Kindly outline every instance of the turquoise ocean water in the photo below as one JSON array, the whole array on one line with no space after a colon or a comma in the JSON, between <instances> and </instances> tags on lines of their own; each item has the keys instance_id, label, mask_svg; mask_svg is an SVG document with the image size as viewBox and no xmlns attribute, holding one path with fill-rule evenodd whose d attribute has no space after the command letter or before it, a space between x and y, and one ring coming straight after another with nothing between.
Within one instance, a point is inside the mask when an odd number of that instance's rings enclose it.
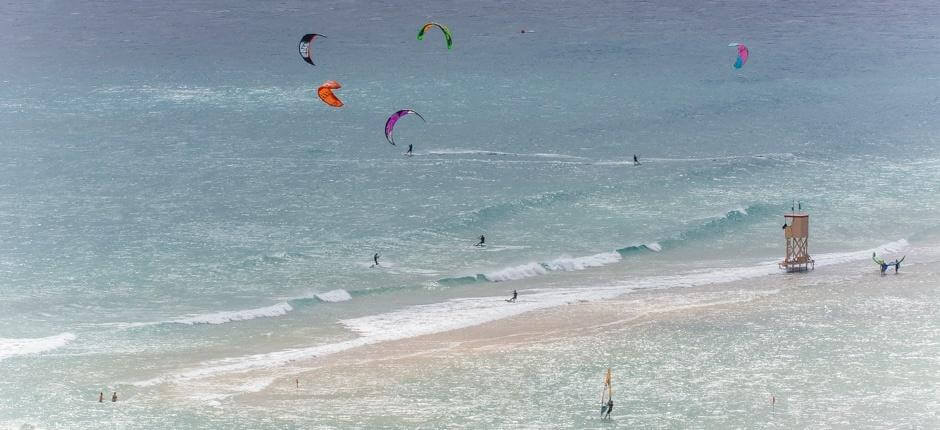
<instances>
[{"instance_id":1,"label":"turquoise ocean water","mask_svg":"<svg viewBox=\"0 0 940 430\"><path fill-rule=\"evenodd\" d=\"M216 426L201 412L184 408L168 417L157 390L163 384L195 380L199 374L265 367L365 344L462 327L577 300L606 300L636 288L677 288L776 273L766 263L782 257L781 216L797 199L811 215L811 251L832 264L865 260L873 248L892 255L939 243L940 124L940 7L934 2L589 2L222 2L47 2L0 3L0 196L0 398L0 423L79 428L102 419L87 410L102 389L126 393L135 411L121 421L128 427ZM397 125L395 148L382 135L385 117L404 107L419 111L428 122L406 116ZM332 109L316 99L316 87L327 79L341 82L342 109ZM515 288L532 298L523 307L495 309L475 299L508 295ZM421 42L414 34L429 19L448 25L455 35L450 52L435 29ZM329 37L314 41L314 68L296 54L299 37L312 31ZM734 70L732 41L747 44L752 55L743 69ZM285 426L259 410L248 427ZM374 252L381 253L381 268L369 268ZM501 423L466 419L467 426ZM487 248L471 246L485 233ZM416 155L402 156L410 142Z\"/></svg>"}]
</instances>

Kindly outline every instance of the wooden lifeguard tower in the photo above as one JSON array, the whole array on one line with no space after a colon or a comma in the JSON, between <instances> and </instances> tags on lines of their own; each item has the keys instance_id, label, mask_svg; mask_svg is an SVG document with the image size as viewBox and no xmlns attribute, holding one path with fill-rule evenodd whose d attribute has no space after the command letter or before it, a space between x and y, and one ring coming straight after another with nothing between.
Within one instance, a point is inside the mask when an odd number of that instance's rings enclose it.
<instances>
[{"instance_id":1,"label":"wooden lifeguard tower","mask_svg":"<svg viewBox=\"0 0 940 430\"><path fill-rule=\"evenodd\" d=\"M814 261L810 256L808 250L809 220L808 213L793 211L791 207L791 212L784 215L785 222L783 227L786 241L786 252L785 259L779 263L780 268L790 272L797 272L810 270L814 269Z\"/></svg>"}]
</instances>

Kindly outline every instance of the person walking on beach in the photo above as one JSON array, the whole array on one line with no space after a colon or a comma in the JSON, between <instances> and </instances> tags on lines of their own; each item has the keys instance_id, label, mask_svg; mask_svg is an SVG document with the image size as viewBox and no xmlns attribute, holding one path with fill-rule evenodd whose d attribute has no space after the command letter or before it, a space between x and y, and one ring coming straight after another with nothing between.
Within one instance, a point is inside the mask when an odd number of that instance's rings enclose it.
<instances>
[{"instance_id":1,"label":"person walking on beach","mask_svg":"<svg viewBox=\"0 0 940 430\"><path fill-rule=\"evenodd\" d=\"M609 399L607 403L607 409L605 417L605 419L610 419L610 415L613 407L613 403L612 399Z\"/></svg>"},{"instance_id":2,"label":"person walking on beach","mask_svg":"<svg viewBox=\"0 0 940 430\"><path fill-rule=\"evenodd\" d=\"M475 246L481 247L485 246L485 237L486 236L482 235L479 237L479 241Z\"/></svg>"},{"instance_id":3,"label":"person walking on beach","mask_svg":"<svg viewBox=\"0 0 940 430\"><path fill-rule=\"evenodd\" d=\"M379 253L374 253L373 259L374 263L371 267L372 268L379 266L380 266L379 261Z\"/></svg>"},{"instance_id":4,"label":"person walking on beach","mask_svg":"<svg viewBox=\"0 0 940 430\"><path fill-rule=\"evenodd\" d=\"M113 402L117 402L118 398L116 392L113 392L112 398L111 401Z\"/></svg>"}]
</instances>

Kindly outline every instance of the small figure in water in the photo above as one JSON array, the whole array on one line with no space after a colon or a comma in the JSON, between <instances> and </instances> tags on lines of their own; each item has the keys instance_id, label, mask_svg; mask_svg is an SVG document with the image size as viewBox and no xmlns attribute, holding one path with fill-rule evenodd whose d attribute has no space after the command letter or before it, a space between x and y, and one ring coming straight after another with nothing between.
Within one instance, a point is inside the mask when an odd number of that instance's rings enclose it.
<instances>
[{"instance_id":1,"label":"small figure in water","mask_svg":"<svg viewBox=\"0 0 940 430\"><path fill-rule=\"evenodd\" d=\"M633 161L635 166L637 166L641 164L638 160L638 158L636 154L634 154L633 157Z\"/></svg>"},{"instance_id":2,"label":"small figure in water","mask_svg":"<svg viewBox=\"0 0 940 430\"><path fill-rule=\"evenodd\" d=\"M405 154L407 156L412 156L413 154L413 144L409 144L408 149Z\"/></svg>"},{"instance_id":3,"label":"small figure in water","mask_svg":"<svg viewBox=\"0 0 940 430\"><path fill-rule=\"evenodd\" d=\"M899 270L901 263L907 257L905 256L900 259L901 260L896 259L893 265L894 265L895 269L895 273L897 274Z\"/></svg>"},{"instance_id":4,"label":"small figure in water","mask_svg":"<svg viewBox=\"0 0 940 430\"><path fill-rule=\"evenodd\" d=\"M298 390L299 388L299 378L295 379L295 385Z\"/></svg>"},{"instance_id":5,"label":"small figure in water","mask_svg":"<svg viewBox=\"0 0 940 430\"><path fill-rule=\"evenodd\" d=\"M370 268L374 268L375 267L380 266L379 261L379 257L380 257L378 253L374 253L373 259L374 263Z\"/></svg>"},{"instance_id":6,"label":"small figure in water","mask_svg":"<svg viewBox=\"0 0 940 430\"><path fill-rule=\"evenodd\" d=\"M485 236L483 235L481 235L479 239L479 242L474 246L478 246L481 247L485 246Z\"/></svg>"},{"instance_id":7,"label":"small figure in water","mask_svg":"<svg viewBox=\"0 0 940 430\"><path fill-rule=\"evenodd\" d=\"M99 403L103 403L103 399L104 399L103 395L103 391L101 392L99 392Z\"/></svg>"},{"instance_id":8,"label":"small figure in water","mask_svg":"<svg viewBox=\"0 0 940 430\"><path fill-rule=\"evenodd\" d=\"M113 392L112 398L111 401L113 402L117 402L118 398L116 392Z\"/></svg>"},{"instance_id":9,"label":"small figure in water","mask_svg":"<svg viewBox=\"0 0 940 430\"><path fill-rule=\"evenodd\" d=\"M605 419L610 419L610 415L613 407L613 403L612 399L609 399L607 403L607 409Z\"/></svg>"},{"instance_id":10,"label":"small figure in water","mask_svg":"<svg viewBox=\"0 0 940 430\"><path fill-rule=\"evenodd\" d=\"M516 300L518 295L516 290L513 290L513 293L511 298L506 300L508 302L514 303Z\"/></svg>"},{"instance_id":11,"label":"small figure in water","mask_svg":"<svg viewBox=\"0 0 940 430\"><path fill-rule=\"evenodd\" d=\"M898 269L897 263L900 263L900 260L894 260L894 263L887 263L884 258L878 258L873 251L871 254L871 259L875 261L875 264L881 266L881 276L884 276L889 267L894 266L894 272L897 273Z\"/></svg>"}]
</instances>

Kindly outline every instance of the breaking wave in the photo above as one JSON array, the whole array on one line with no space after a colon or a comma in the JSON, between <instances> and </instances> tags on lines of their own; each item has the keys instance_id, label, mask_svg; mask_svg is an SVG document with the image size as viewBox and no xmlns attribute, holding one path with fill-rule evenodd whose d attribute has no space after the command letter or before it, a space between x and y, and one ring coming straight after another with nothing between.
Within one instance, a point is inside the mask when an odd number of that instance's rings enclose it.
<instances>
[{"instance_id":1,"label":"breaking wave","mask_svg":"<svg viewBox=\"0 0 940 430\"><path fill-rule=\"evenodd\" d=\"M351 295L346 290L342 289L337 289L326 292L315 294L315 297L322 302L330 302L328 303L341 302L351 300Z\"/></svg>"},{"instance_id":2,"label":"breaking wave","mask_svg":"<svg viewBox=\"0 0 940 430\"><path fill-rule=\"evenodd\" d=\"M646 252L660 252L665 248L675 248L684 243L726 233L733 228L738 228L744 220L754 219L770 212L772 207L760 204L732 209L723 214L668 238L658 241L624 247L611 252L607 252L581 257L561 257L547 261L536 261L471 275L444 278L437 281L443 285L457 285L483 281L494 282L503 282L545 275L551 272L568 272L603 266L619 262L624 258ZM540 197L553 199L559 197L550 194ZM496 211L496 207L490 207L489 211ZM486 209L478 214L485 215Z\"/></svg>"},{"instance_id":3,"label":"breaking wave","mask_svg":"<svg viewBox=\"0 0 940 430\"><path fill-rule=\"evenodd\" d=\"M260 308L234 311L227 311L197 315L185 318L166 321L169 323L192 325L201 324L223 324L229 322L250 320L258 318L282 316L294 309L287 302L282 302L274 305Z\"/></svg>"},{"instance_id":4,"label":"breaking wave","mask_svg":"<svg viewBox=\"0 0 940 430\"><path fill-rule=\"evenodd\" d=\"M35 354L59 348L73 341L76 337L73 333L66 332L57 335L40 338L0 338L0 360L19 355Z\"/></svg>"}]
</instances>

